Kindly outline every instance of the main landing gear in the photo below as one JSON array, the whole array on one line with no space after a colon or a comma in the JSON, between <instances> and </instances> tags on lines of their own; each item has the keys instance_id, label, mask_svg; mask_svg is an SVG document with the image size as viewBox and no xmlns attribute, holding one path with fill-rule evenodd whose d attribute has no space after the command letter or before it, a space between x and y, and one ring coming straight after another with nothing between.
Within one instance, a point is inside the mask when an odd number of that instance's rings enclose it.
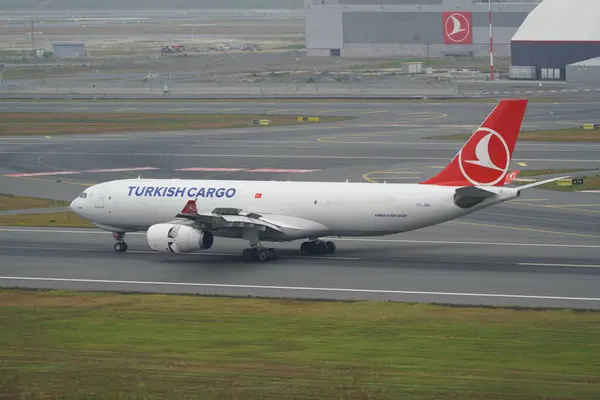
<instances>
[{"instance_id":1,"label":"main landing gear","mask_svg":"<svg viewBox=\"0 0 600 400\"><path fill-rule=\"evenodd\" d=\"M265 248L257 246L252 246L254 247L244 249L242 253L243 258L245 262L258 261L265 262L279 259L275 249L271 248Z\"/></svg>"},{"instance_id":2,"label":"main landing gear","mask_svg":"<svg viewBox=\"0 0 600 400\"><path fill-rule=\"evenodd\" d=\"M303 242L300 248L302 255L322 255L331 254L335 253L336 249L335 243L331 241L326 241L326 242L319 240L309 240L311 241Z\"/></svg>"},{"instance_id":3,"label":"main landing gear","mask_svg":"<svg viewBox=\"0 0 600 400\"><path fill-rule=\"evenodd\" d=\"M251 247L243 250L242 255L243 258L246 262L255 261L267 262L273 260L277 260L278 256L274 248L266 248L261 245L257 231L250 231L245 231L243 238L249 241ZM318 239L310 239L309 241L302 243L300 250L302 255L325 255L335 253L336 249L335 243L331 241L322 241Z\"/></svg>"},{"instance_id":4,"label":"main landing gear","mask_svg":"<svg viewBox=\"0 0 600 400\"><path fill-rule=\"evenodd\" d=\"M113 232L113 237L117 242L114 247L116 252L126 252L127 250L127 245L125 241L124 242L125 233L123 232Z\"/></svg>"}]
</instances>

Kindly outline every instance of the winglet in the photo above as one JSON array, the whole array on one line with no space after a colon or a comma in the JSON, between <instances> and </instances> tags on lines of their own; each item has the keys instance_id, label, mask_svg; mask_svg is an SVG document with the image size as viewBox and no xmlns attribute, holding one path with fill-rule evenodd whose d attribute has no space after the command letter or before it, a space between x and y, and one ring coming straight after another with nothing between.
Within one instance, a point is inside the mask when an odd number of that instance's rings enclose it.
<instances>
[{"instance_id":1,"label":"winglet","mask_svg":"<svg viewBox=\"0 0 600 400\"><path fill-rule=\"evenodd\" d=\"M186 204L182 210L180 214L188 215L193 214L197 214L196 200L189 200Z\"/></svg>"},{"instance_id":2,"label":"winglet","mask_svg":"<svg viewBox=\"0 0 600 400\"><path fill-rule=\"evenodd\" d=\"M505 178L510 166L514 149L527 106L528 100L511 100L501 100L480 126L473 134L447 166L435 176L420 183L423 184L449 186L504 186L506 182Z\"/></svg>"}]
</instances>

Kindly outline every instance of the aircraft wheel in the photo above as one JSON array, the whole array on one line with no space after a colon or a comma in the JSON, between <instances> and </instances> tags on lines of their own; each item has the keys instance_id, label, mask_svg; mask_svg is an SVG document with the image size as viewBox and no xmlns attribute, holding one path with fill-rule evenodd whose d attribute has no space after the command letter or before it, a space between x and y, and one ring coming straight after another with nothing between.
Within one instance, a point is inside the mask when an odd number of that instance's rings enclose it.
<instances>
[{"instance_id":1,"label":"aircraft wheel","mask_svg":"<svg viewBox=\"0 0 600 400\"><path fill-rule=\"evenodd\" d=\"M275 250L276 249L271 248L267 250L267 253L270 260L277 260L278 258L278 256Z\"/></svg>"},{"instance_id":2,"label":"aircraft wheel","mask_svg":"<svg viewBox=\"0 0 600 400\"><path fill-rule=\"evenodd\" d=\"M310 255L312 252L312 247L310 242L303 242L300 248L302 256L303 255Z\"/></svg>"},{"instance_id":3,"label":"aircraft wheel","mask_svg":"<svg viewBox=\"0 0 600 400\"><path fill-rule=\"evenodd\" d=\"M123 252L127 251L127 244L124 242L117 242L114 247L116 252Z\"/></svg>"},{"instance_id":4,"label":"aircraft wheel","mask_svg":"<svg viewBox=\"0 0 600 400\"><path fill-rule=\"evenodd\" d=\"M332 254L335 253L336 249L336 247L335 243L331 241L328 241L325 243L327 247L327 252L328 254Z\"/></svg>"},{"instance_id":5,"label":"aircraft wheel","mask_svg":"<svg viewBox=\"0 0 600 400\"><path fill-rule=\"evenodd\" d=\"M266 262L270 260L270 258L268 252L264 250L259 250L258 253L258 260L262 262Z\"/></svg>"},{"instance_id":6,"label":"aircraft wheel","mask_svg":"<svg viewBox=\"0 0 600 400\"><path fill-rule=\"evenodd\" d=\"M318 242L314 244L314 253L317 254L322 255L326 255L328 252L328 247L325 242Z\"/></svg>"},{"instance_id":7,"label":"aircraft wheel","mask_svg":"<svg viewBox=\"0 0 600 400\"><path fill-rule=\"evenodd\" d=\"M253 261L254 256L253 258L252 250L249 248L245 249L244 249L242 254L244 261L248 262Z\"/></svg>"}]
</instances>

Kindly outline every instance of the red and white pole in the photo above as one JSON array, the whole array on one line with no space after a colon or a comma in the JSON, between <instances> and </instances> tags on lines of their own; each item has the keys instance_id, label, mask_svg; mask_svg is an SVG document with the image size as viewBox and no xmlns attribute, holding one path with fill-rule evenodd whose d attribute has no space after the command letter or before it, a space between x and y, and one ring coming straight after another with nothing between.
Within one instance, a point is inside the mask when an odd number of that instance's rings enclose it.
<instances>
[{"instance_id":1,"label":"red and white pole","mask_svg":"<svg viewBox=\"0 0 600 400\"><path fill-rule=\"evenodd\" d=\"M489 40L490 40L489 44L490 48L489 47L490 59L490 80L494 80L494 74L493 53L493 45L492 24L492 23L491 0L488 0L488 9L489 31Z\"/></svg>"}]
</instances>

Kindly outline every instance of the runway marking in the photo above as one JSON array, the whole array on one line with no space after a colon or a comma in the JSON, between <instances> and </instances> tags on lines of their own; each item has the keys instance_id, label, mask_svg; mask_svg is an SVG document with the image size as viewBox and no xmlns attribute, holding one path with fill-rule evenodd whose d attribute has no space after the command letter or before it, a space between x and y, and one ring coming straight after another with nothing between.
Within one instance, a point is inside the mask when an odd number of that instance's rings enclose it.
<instances>
[{"instance_id":1,"label":"runway marking","mask_svg":"<svg viewBox=\"0 0 600 400\"><path fill-rule=\"evenodd\" d=\"M190 168L174 169L174 171L191 172L207 171L208 172L234 172L241 171L248 172L281 173L302 173L322 171L319 169L269 169L265 168L259 169L228 168L210 168L192 167Z\"/></svg>"},{"instance_id":2,"label":"runway marking","mask_svg":"<svg viewBox=\"0 0 600 400\"><path fill-rule=\"evenodd\" d=\"M235 111L239 111L242 109L238 108L231 108L229 109L220 109L215 111L218 112L222 112Z\"/></svg>"},{"instance_id":3,"label":"runway marking","mask_svg":"<svg viewBox=\"0 0 600 400\"><path fill-rule=\"evenodd\" d=\"M129 111L134 111L139 109L137 108L121 108L123 109L118 109L114 111L120 112Z\"/></svg>"},{"instance_id":4,"label":"runway marking","mask_svg":"<svg viewBox=\"0 0 600 400\"><path fill-rule=\"evenodd\" d=\"M83 283L106 284L142 285L161 286L180 286L240 289L286 290L303 291L332 292L361 293L380 294L414 295L435 296L497 298L549 300L584 301L599 302L600 298L582 297L554 296L511 294L489 293L445 292L413 291L404 290L376 289L342 288L320 287L284 286L228 284L187 282L147 281L90 279L68 278L30 277L5 276L0 276L0 280L18 281L61 282Z\"/></svg>"},{"instance_id":5,"label":"runway marking","mask_svg":"<svg viewBox=\"0 0 600 400\"><path fill-rule=\"evenodd\" d=\"M368 111L360 112L360 114L369 114L386 113L390 111L388 110L378 110L374 111Z\"/></svg>"},{"instance_id":6,"label":"runway marking","mask_svg":"<svg viewBox=\"0 0 600 400\"><path fill-rule=\"evenodd\" d=\"M160 168L148 167L139 167L137 168L127 168L105 169L99 169L76 171L61 171L49 172L27 173L7 174L6 177L29 177L44 176L65 175L69 175L87 173L119 172L138 171L152 170L156 170Z\"/></svg>"},{"instance_id":7,"label":"runway marking","mask_svg":"<svg viewBox=\"0 0 600 400\"><path fill-rule=\"evenodd\" d=\"M525 266L536 266L557 267L578 268L600 268L600 265L577 264L561 264L539 263L518 263L518 265Z\"/></svg>"},{"instance_id":8,"label":"runway marking","mask_svg":"<svg viewBox=\"0 0 600 400\"><path fill-rule=\"evenodd\" d=\"M88 110L88 107L81 107L77 108L72 108L65 110L67 111L71 111L84 110Z\"/></svg>"},{"instance_id":9,"label":"runway marking","mask_svg":"<svg viewBox=\"0 0 600 400\"><path fill-rule=\"evenodd\" d=\"M95 251L104 252L104 250L95 249L73 248L41 247L43 246L4 246L0 245L0 248L5 249L39 250L60 251ZM361 259L358 257L328 256L300 256L286 255L286 258L293 259L302 259L325 260L348 261L357 261ZM183 256L204 257L216 256L233 257L238 257L239 253L225 253L215 252L205 253L191 252L193 253L179 254ZM159 255L160 253L148 250L147 251L139 250L128 250L128 253L137 254L146 254Z\"/></svg>"},{"instance_id":10,"label":"runway marking","mask_svg":"<svg viewBox=\"0 0 600 400\"><path fill-rule=\"evenodd\" d=\"M296 173L300 173L313 172L320 171L322 170L314 169L270 169L264 168L262 169L251 169L244 171L247 172L264 172L268 173L277 172L281 172L285 173L287 172Z\"/></svg>"},{"instance_id":11,"label":"runway marking","mask_svg":"<svg viewBox=\"0 0 600 400\"><path fill-rule=\"evenodd\" d=\"M567 232L562 232L543 230L531 228L518 227L514 226L509 226L489 224L468 222L460 221L447 221L450 223L469 225L487 227L498 228L511 229L515 230L535 232L553 234L571 236L585 237L596 238L600 238L600 236L595 235L583 234Z\"/></svg>"},{"instance_id":12,"label":"runway marking","mask_svg":"<svg viewBox=\"0 0 600 400\"><path fill-rule=\"evenodd\" d=\"M336 241L370 242L391 243L424 244L459 245L488 246L540 247L559 248L588 248L593 249L600 248L600 245L570 244L531 243L501 242L465 241L438 241L426 240L394 239L364 238L335 238ZM34 228L29 228L5 227L0 229L0 232L35 233L56 234L56 233L73 234L79 235L84 234L108 235L111 233L99 229L95 230L91 229L84 229L74 230L55 228L40 229ZM128 232L126 236L145 236L146 232Z\"/></svg>"},{"instance_id":13,"label":"runway marking","mask_svg":"<svg viewBox=\"0 0 600 400\"><path fill-rule=\"evenodd\" d=\"M227 154L205 153L127 153L91 152L69 152L71 151L59 152L31 151L0 151L0 154L17 154L40 155L67 155L71 156L75 155L86 156L90 155L95 156L114 156L129 157L133 156L142 157L177 157L216 158L266 158L271 159L275 158L292 159L347 159L351 160L362 159L372 160L376 159L381 160L418 160L441 161L449 162L452 157L410 157L388 156L359 156L353 155L343 156L321 155L292 155L270 154ZM549 162L588 163L600 163L600 159L554 159L526 159L527 161L540 162Z\"/></svg>"},{"instance_id":14,"label":"runway marking","mask_svg":"<svg viewBox=\"0 0 600 400\"><path fill-rule=\"evenodd\" d=\"M199 171L208 172L231 172L242 171L245 169L239 168L200 168L190 167L192 168L187 168L175 169L172 171L193 172L201 172Z\"/></svg>"},{"instance_id":15,"label":"runway marking","mask_svg":"<svg viewBox=\"0 0 600 400\"><path fill-rule=\"evenodd\" d=\"M521 202L517 204L532 207L539 207L544 208L557 209L567 211L585 212L588 213L600 213L600 210L591 210L579 208L574 208L566 206L560 205L547 205L533 204L529 204L525 202ZM508 202L504 204L509 204L512 202Z\"/></svg>"}]
</instances>

